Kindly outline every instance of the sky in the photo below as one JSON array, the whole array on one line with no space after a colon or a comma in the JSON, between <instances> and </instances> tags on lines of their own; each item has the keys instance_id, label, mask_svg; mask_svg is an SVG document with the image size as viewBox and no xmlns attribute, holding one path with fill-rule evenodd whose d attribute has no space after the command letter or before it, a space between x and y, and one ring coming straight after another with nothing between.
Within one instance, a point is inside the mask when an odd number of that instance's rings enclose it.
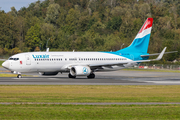
<instances>
[{"instance_id":1,"label":"sky","mask_svg":"<svg viewBox=\"0 0 180 120\"><path fill-rule=\"evenodd\" d=\"M4 10L6 13L10 11L11 11L11 7L15 6L13 7L15 7L17 11L21 9L23 7L28 7L29 5L30 4L35 2L39 0L0 0L0 10Z\"/></svg>"}]
</instances>

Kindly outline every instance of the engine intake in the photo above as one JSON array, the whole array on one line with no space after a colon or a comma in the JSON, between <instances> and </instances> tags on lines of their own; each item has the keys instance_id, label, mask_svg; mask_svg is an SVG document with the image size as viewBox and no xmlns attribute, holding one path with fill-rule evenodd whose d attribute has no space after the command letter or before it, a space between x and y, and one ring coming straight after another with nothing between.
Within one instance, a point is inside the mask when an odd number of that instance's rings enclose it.
<instances>
[{"instance_id":1,"label":"engine intake","mask_svg":"<svg viewBox=\"0 0 180 120\"><path fill-rule=\"evenodd\" d=\"M70 74L73 76L86 76L90 75L91 71L90 67L86 66L75 66L70 69Z\"/></svg>"}]
</instances>

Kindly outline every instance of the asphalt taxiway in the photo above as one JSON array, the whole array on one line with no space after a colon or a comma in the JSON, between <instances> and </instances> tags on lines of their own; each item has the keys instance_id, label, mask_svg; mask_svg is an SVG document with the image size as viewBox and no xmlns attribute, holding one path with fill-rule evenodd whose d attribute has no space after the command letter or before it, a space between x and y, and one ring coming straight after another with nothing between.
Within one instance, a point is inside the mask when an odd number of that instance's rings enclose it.
<instances>
[{"instance_id":1,"label":"asphalt taxiway","mask_svg":"<svg viewBox=\"0 0 180 120\"><path fill-rule=\"evenodd\" d=\"M0 77L0 85L180 85L180 73L164 72L158 72L140 71L120 70L119 71L107 72L96 72L96 78L94 79L88 79L84 76L78 77L76 79L72 79L68 78L68 74L67 73L61 74L59 73L58 75L54 76L42 76L36 73L31 73L26 75L30 75L33 77L26 77L26 76L22 78L8 77ZM0 68L0 73L7 73L7 72L4 68Z\"/></svg>"}]
</instances>

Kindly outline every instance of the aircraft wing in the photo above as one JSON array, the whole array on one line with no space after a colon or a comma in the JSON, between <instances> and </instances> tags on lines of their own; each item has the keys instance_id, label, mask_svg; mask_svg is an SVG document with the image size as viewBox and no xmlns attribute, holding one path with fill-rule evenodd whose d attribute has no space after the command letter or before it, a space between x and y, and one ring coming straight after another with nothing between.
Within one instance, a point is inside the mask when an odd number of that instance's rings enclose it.
<instances>
[{"instance_id":1,"label":"aircraft wing","mask_svg":"<svg viewBox=\"0 0 180 120\"><path fill-rule=\"evenodd\" d=\"M137 63L144 62L157 61L161 59L162 59L163 56L165 52L166 48L167 47L165 47L156 59L142 60L133 61L129 62L120 62L114 63L110 64L112 63L104 64L91 64L88 66L93 67L107 66L111 66L115 65L119 66L127 64L127 65L131 65Z\"/></svg>"}]
</instances>

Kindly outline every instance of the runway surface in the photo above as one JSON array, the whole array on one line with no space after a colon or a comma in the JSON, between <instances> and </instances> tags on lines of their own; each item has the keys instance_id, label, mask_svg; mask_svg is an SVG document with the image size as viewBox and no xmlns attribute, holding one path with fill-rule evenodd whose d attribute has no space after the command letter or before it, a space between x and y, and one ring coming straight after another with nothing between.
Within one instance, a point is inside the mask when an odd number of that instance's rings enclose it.
<instances>
[{"instance_id":1,"label":"runway surface","mask_svg":"<svg viewBox=\"0 0 180 120\"><path fill-rule=\"evenodd\" d=\"M68 78L68 74L59 74L56 76L42 76L36 73L27 74L27 75L31 75L33 77L25 77L18 79L20 78L10 77L1 77L0 80L0 85L180 85L180 73L160 72L155 72L139 71L119 70L120 71L106 72L96 72L96 78L94 79L88 79L84 76L78 77L76 79L72 79ZM7 73L7 72L4 68L0 68L0 73Z\"/></svg>"}]
</instances>

